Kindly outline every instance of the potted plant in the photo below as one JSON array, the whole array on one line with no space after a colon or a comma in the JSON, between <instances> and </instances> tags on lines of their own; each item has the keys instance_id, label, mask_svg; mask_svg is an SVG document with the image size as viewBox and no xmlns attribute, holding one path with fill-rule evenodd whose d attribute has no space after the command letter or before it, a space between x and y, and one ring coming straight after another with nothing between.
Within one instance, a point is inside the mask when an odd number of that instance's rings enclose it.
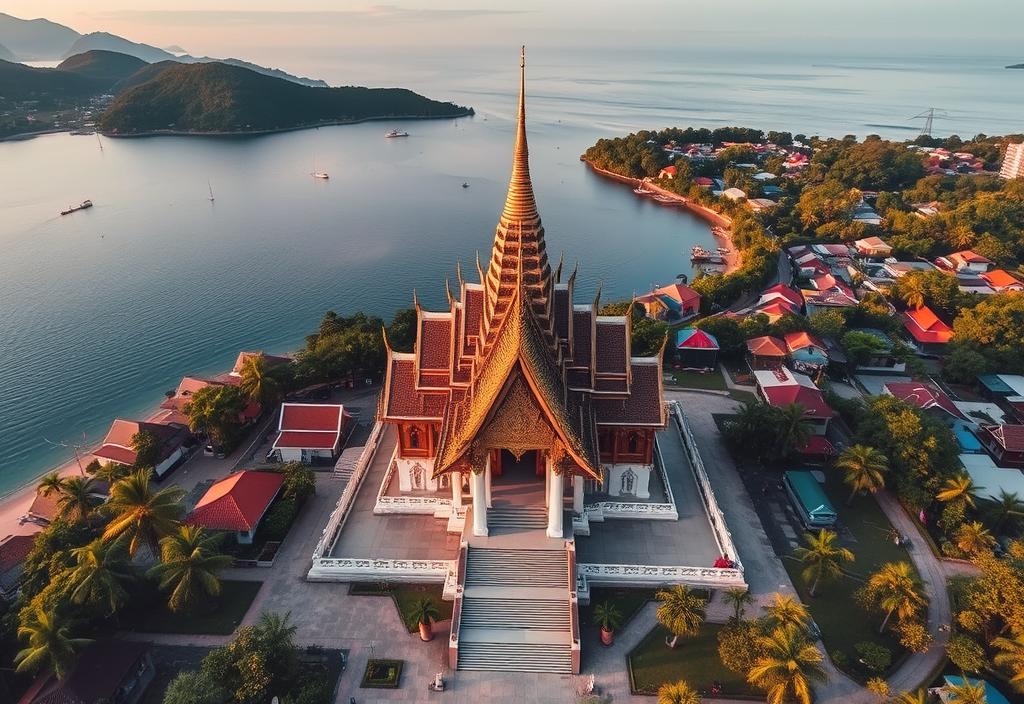
<instances>
[{"instance_id":1,"label":"potted plant","mask_svg":"<svg viewBox=\"0 0 1024 704\"><path fill-rule=\"evenodd\" d=\"M620 612L616 606L609 601L605 601L595 606L593 614L593 618L594 624L600 626L600 635L602 644L606 646L612 645L614 641L614 632L621 625L622 617Z\"/></svg>"},{"instance_id":2,"label":"potted plant","mask_svg":"<svg viewBox=\"0 0 1024 704\"><path fill-rule=\"evenodd\" d=\"M420 637L422 641L427 642L433 640L432 622L440 617L440 612L432 599L428 598L424 598L415 602L410 613L410 619L414 619L418 624Z\"/></svg>"}]
</instances>

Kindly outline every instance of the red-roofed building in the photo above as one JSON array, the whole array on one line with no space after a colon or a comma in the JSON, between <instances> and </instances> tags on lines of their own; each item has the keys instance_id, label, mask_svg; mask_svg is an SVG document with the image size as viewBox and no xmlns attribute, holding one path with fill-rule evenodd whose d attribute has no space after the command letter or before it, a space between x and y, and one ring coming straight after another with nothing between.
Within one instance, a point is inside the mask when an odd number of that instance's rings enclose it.
<instances>
[{"instance_id":1,"label":"red-roofed building","mask_svg":"<svg viewBox=\"0 0 1024 704\"><path fill-rule=\"evenodd\" d=\"M767 303L780 299L799 309L803 303L802 297L797 290L783 284L779 283L763 291L759 299L758 304Z\"/></svg>"},{"instance_id":2,"label":"red-roofed building","mask_svg":"<svg viewBox=\"0 0 1024 704\"><path fill-rule=\"evenodd\" d=\"M957 408L950 397L940 390L917 382L884 383L883 392L896 397L908 404L922 410L939 412L944 419L953 418L966 421L970 420Z\"/></svg>"},{"instance_id":3,"label":"red-roofed building","mask_svg":"<svg viewBox=\"0 0 1024 704\"><path fill-rule=\"evenodd\" d=\"M162 424L172 424L188 426L188 419L184 412L185 405L189 402L194 394L201 389L213 386L221 386L230 384L230 381L216 380L187 376L182 378L173 396L168 397L160 406L164 412L154 417L154 420ZM262 411L262 407L258 402L250 401L239 417L240 422L245 425L255 422Z\"/></svg>"},{"instance_id":4,"label":"red-roofed building","mask_svg":"<svg viewBox=\"0 0 1024 704\"><path fill-rule=\"evenodd\" d=\"M997 464L1004 467L1024 468L1024 425L986 425L981 427L978 437L989 453Z\"/></svg>"},{"instance_id":5,"label":"red-roofed building","mask_svg":"<svg viewBox=\"0 0 1024 704\"><path fill-rule=\"evenodd\" d=\"M829 440L822 435L813 434L808 436L807 440L801 445L795 448L798 453L806 459L811 460L825 461L836 454L833 446Z\"/></svg>"},{"instance_id":6,"label":"red-roofed building","mask_svg":"<svg viewBox=\"0 0 1024 704\"><path fill-rule=\"evenodd\" d=\"M747 340L746 344L748 352L748 364L752 370L763 370L779 368L783 366L787 355L787 351L784 341L776 337L770 336L763 336Z\"/></svg>"},{"instance_id":7,"label":"red-roofed building","mask_svg":"<svg viewBox=\"0 0 1024 704\"><path fill-rule=\"evenodd\" d=\"M159 447L156 464L153 468L156 477L163 477L169 472L185 457L186 447L190 434L187 428L176 425L120 419L116 419L112 424L100 447L91 454L102 463L112 462L131 466L136 463L137 457L132 445L132 438L136 433L145 432L154 435L157 439Z\"/></svg>"},{"instance_id":8,"label":"red-roofed building","mask_svg":"<svg viewBox=\"0 0 1024 704\"><path fill-rule=\"evenodd\" d=\"M670 321L676 321L685 320L699 314L701 296L694 289L679 283L675 283L657 288L648 293L636 298L636 302L643 307L648 317L655 319Z\"/></svg>"},{"instance_id":9,"label":"red-roofed building","mask_svg":"<svg viewBox=\"0 0 1024 704\"><path fill-rule=\"evenodd\" d=\"M243 470L218 481L209 488L188 516L185 522L212 530L234 532L239 543L251 543L260 522L281 489L284 478L282 473L247 470Z\"/></svg>"},{"instance_id":10,"label":"red-roofed building","mask_svg":"<svg viewBox=\"0 0 1024 704\"><path fill-rule=\"evenodd\" d=\"M0 596L8 600L12 600L17 596L21 582L24 561L34 544L36 533L29 535L15 535L9 536L0 543Z\"/></svg>"},{"instance_id":11,"label":"red-roofed building","mask_svg":"<svg viewBox=\"0 0 1024 704\"><path fill-rule=\"evenodd\" d=\"M778 369L755 371L754 375L757 383L759 393L767 404L780 408L792 404L799 404L805 408L804 418L812 432L819 435L826 435L829 420L834 416L834 412L825 400L824 396L808 376L783 367Z\"/></svg>"},{"instance_id":12,"label":"red-roofed building","mask_svg":"<svg viewBox=\"0 0 1024 704\"><path fill-rule=\"evenodd\" d=\"M351 417L340 404L313 404L283 403L279 419L278 434L273 447L282 462L301 462L305 464L319 464L333 462L340 450L346 429Z\"/></svg>"},{"instance_id":13,"label":"red-roofed building","mask_svg":"<svg viewBox=\"0 0 1024 704\"><path fill-rule=\"evenodd\" d=\"M698 176L693 179L693 182L697 185L701 187L711 187L714 185L714 181L710 177Z\"/></svg>"},{"instance_id":14,"label":"red-roofed building","mask_svg":"<svg viewBox=\"0 0 1024 704\"><path fill-rule=\"evenodd\" d=\"M236 377L240 377L243 368L247 359L262 356L265 360L268 366L271 368L294 362L292 358L288 356L276 355L270 355L260 351L244 351L239 353L230 375Z\"/></svg>"},{"instance_id":15,"label":"red-roofed building","mask_svg":"<svg viewBox=\"0 0 1024 704\"><path fill-rule=\"evenodd\" d=\"M912 344L921 354L932 355L939 355L944 353L947 345L953 337L953 330L944 322L927 306L906 311L903 315L903 323Z\"/></svg>"},{"instance_id":16,"label":"red-roofed building","mask_svg":"<svg viewBox=\"0 0 1024 704\"><path fill-rule=\"evenodd\" d=\"M945 269L957 272L964 272L983 273L988 271L994 266L994 262L970 250L963 250L937 259L936 264Z\"/></svg>"},{"instance_id":17,"label":"red-roofed building","mask_svg":"<svg viewBox=\"0 0 1024 704\"><path fill-rule=\"evenodd\" d=\"M875 236L865 238L857 240L853 242L858 254L868 257L883 258L891 256L893 248L879 237Z\"/></svg>"},{"instance_id":18,"label":"red-roofed building","mask_svg":"<svg viewBox=\"0 0 1024 704\"><path fill-rule=\"evenodd\" d=\"M677 167L673 166L668 166L659 170L658 178L674 179L678 173Z\"/></svg>"},{"instance_id":19,"label":"red-roofed building","mask_svg":"<svg viewBox=\"0 0 1024 704\"><path fill-rule=\"evenodd\" d=\"M1024 291L1024 283L1010 273L1002 269L996 269L988 272L981 273L980 277L986 281L991 288L999 292L1010 291Z\"/></svg>"},{"instance_id":20,"label":"red-roofed building","mask_svg":"<svg viewBox=\"0 0 1024 704\"><path fill-rule=\"evenodd\" d=\"M62 680L51 673L40 674L20 699L18 704L134 704L140 700L154 677L155 671L149 652L149 645L143 642L103 640L90 643L82 650L73 666Z\"/></svg>"},{"instance_id":21,"label":"red-roofed building","mask_svg":"<svg viewBox=\"0 0 1024 704\"><path fill-rule=\"evenodd\" d=\"M799 307L780 299L774 301L759 305L751 311L751 314L761 314L765 315L770 323L774 323L786 315L799 315L800 311Z\"/></svg>"}]
</instances>

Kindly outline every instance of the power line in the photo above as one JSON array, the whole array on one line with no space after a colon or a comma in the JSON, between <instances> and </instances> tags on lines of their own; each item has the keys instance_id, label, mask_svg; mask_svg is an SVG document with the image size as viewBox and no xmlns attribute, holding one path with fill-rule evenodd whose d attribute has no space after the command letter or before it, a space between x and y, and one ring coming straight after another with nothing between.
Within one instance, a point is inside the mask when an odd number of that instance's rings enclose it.
<instances>
[{"instance_id":1,"label":"power line","mask_svg":"<svg viewBox=\"0 0 1024 704\"><path fill-rule=\"evenodd\" d=\"M912 119L920 119L924 118L925 122L920 136L926 136L930 137L932 133L934 118L937 116L941 118L948 117L948 114L940 108L936 108L932 107L911 118Z\"/></svg>"}]
</instances>

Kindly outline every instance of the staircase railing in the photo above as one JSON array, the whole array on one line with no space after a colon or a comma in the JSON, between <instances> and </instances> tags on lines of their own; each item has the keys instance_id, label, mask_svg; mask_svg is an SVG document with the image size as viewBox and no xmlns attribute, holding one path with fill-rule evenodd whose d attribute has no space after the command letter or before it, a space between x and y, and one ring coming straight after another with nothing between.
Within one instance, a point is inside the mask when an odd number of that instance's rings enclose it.
<instances>
[{"instance_id":1,"label":"staircase railing","mask_svg":"<svg viewBox=\"0 0 1024 704\"><path fill-rule=\"evenodd\" d=\"M569 587L569 598L568 602L570 626L572 674L579 674L580 670L581 658L580 628L578 620L578 597L576 589L576 564L575 545L573 541L566 541L567 563L567 583Z\"/></svg>"},{"instance_id":2,"label":"staircase railing","mask_svg":"<svg viewBox=\"0 0 1024 704\"><path fill-rule=\"evenodd\" d=\"M464 539L461 543L457 565L455 596L453 605L448 654L449 667L454 670L458 668L458 655L460 623L466 571L468 559L468 544Z\"/></svg>"}]
</instances>

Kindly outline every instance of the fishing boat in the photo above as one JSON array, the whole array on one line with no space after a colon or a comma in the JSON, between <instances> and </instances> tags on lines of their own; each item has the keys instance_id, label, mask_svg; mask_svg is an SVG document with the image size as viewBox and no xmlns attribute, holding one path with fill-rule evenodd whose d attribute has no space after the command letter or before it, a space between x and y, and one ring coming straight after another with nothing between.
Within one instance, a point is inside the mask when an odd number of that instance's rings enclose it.
<instances>
[{"instance_id":1,"label":"fishing boat","mask_svg":"<svg viewBox=\"0 0 1024 704\"><path fill-rule=\"evenodd\" d=\"M726 236L727 232L726 228L719 226L712 226L711 229L712 234L722 237Z\"/></svg>"},{"instance_id":2,"label":"fishing boat","mask_svg":"<svg viewBox=\"0 0 1024 704\"><path fill-rule=\"evenodd\" d=\"M731 251L730 249L723 247L719 247L715 250L720 254L725 255L730 253Z\"/></svg>"},{"instance_id":3,"label":"fishing boat","mask_svg":"<svg viewBox=\"0 0 1024 704\"><path fill-rule=\"evenodd\" d=\"M93 207L93 203L87 199L80 204L76 206L70 206L66 209L62 210L60 214L63 216L73 213L77 211L87 209Z\"/></svg>"},{"instance_id":4,"label":"fishing boat","mask_svg":"<svg viewBox=\"0 0 1024 704\"><path fill-rule=\"evenodd\" d=\"M311 173L314 179L328 180L330 177L327 172L319 171L315 171Z\"/></svg>"},{"instance_id":5,"label":"fishing boat","mask_svg":"<svg viewBox=\"0 0 1024 704\"><path fill-rule=\"evenodd\" d=\"M385 138L409 137L409 133L401 130L393 129L386 133Z\"/></svg>"},{"instance_id":6,"label":"fishing boat","mask_svg":"<svg viewBox=\"0 0 1024 704\"><path fill-rule=\"evenodd\" d=\"M638 195L646 195L654 192L647 190L641 186L634 189L633 188L633 192Z\"/></svg>"},{"instance_id":7,"label":"fishing boat","mask_svg":"<svg viewBox=\"0 0 1024 704\"><path fill-rule=\"evenodd\" d=\"M464 182L462 185L462 188L469 188L469 186L468 182Z\"/></svg>"}]
</instances>

